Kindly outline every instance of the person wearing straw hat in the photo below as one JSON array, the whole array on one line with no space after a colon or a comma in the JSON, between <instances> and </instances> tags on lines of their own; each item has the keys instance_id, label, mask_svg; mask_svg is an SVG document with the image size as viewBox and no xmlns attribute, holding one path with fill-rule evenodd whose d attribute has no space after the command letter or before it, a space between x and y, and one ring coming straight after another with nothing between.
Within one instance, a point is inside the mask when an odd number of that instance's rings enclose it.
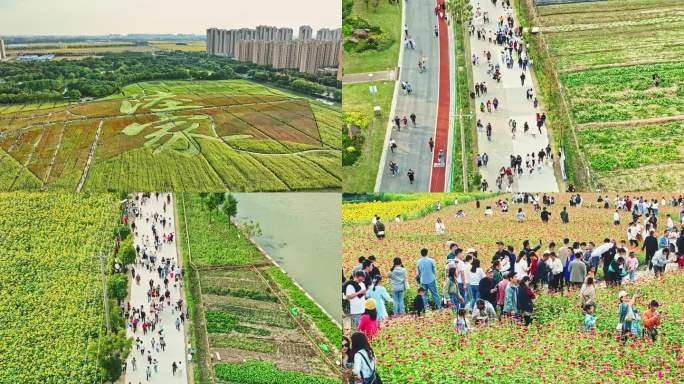
<instances>
[{"instance_id":1,"label":"person wearing straw hat","mask_svg":"<svg viewBox=\"0 0 684 384\"><path fill-rule=\"evenodd\" d=\"M617 329L621 331L622 338L623 342L631 335L632 323L635 319L635 316L633 308L636 298L639 296L638 289L636 294L630 299L630 295L625 290L618 292L618 298L620 302L618 309L618 314L619 316Z\"/></svg>"}]
</instances>

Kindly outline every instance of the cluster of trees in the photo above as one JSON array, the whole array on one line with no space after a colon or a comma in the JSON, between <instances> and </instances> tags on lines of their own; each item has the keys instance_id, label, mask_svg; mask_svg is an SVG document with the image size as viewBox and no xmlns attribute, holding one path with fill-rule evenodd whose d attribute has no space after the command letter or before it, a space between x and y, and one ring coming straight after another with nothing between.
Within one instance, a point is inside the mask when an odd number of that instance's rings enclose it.
<instances>
[{"instance_id":1,"label":"cluster of trees","mask_svg":"<svg viewBox=\"0 0 684 384\"><path fill-rule=\"evenodd\" d=\"M227 216L229 225L231 223L231 219L237 215L237 201L233 195L220 192L213 193L200 193L200 197L206 207L210 213L210 223L212 218L211 213L214 211L220 211Z\"/></svg>"},{"instance_id":2,"label":"cluster of trees","mask_svg":"<svg viewBox=\"0 0 684 384\"><path fill-rule=\"evenodd\" d=\"M290 70L283 70L246 63L241 63L222 57L208 56L203 53L174 52L165 54L131 53L108 54L102 57L79 60L56 60L44 62L33 62L13 61L0 63L0 103L17 103L53 101L86 97L100 98L118 92L122 87L135 82L158 80L222 80L243 77L251 78L256 81L272 83L277 86L313 95L327 94L334 95L336 100L341 100L341 83L331 76L302 73Z\"/></svg>"}]
</instances>

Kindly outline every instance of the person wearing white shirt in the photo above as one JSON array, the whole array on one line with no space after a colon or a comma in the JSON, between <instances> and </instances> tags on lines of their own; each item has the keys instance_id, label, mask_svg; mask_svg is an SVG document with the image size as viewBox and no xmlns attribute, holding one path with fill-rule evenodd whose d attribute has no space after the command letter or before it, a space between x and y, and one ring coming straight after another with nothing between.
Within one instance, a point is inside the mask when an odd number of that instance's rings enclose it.
<instances>
[{"instance_id":1,"label":"person wearing white shirt","mask_svg":"<svg viewBox=\"0 0 684 384\"><path fill-rule=\"evenodd\" d=\"M525 257L519 257L516 261L514 268L517 277L521 279L523 277L528 275L529 268L526 260Z\"/></svg>"},{"instance_id":2,"label":"person wearing white shirt","mask_svg":"<svg viewBox=\"0 0 684 384\"><path fill-rule=\"evenodd\" d=\"M666 224L667 228L669 231L673 231L674 227L674 222L670 214L667 214Z\"/></svg>"},{"instance_id":3,"label":"person wearing white shirt","mask_svg":"<svg viewBox=\"0 0 684 384\"><path fill-rule=\"evenodd\" d=\"M372 382L368 379L373 379L376 372L376 360L365 334L360 332L354 332L351 337L351 343L353 359L353 363L352 372L355 378L356 382Z\"/></svg>"},{"instance_id":4,"label":"person wearing white shirt","mask_svg":"<svg viewBox=\"0 0 684 384\"><path fill-rule=\"evenodd\" d=\"M435 229L437 234L441 235L444 234L445 230L445 226L441 219L442 218L437 218L435 225Z\"/></svg>"},{"instance_id":5,"label":"person wearing white shirt","mask_svg":"<svg viewBox=\"0 0 684 384\"><path fill-rule=\"evenodd\" d=\"M479 283L486 275L480 266L480 262L478 259L474 259L470 268L467 275L469 283L470 291L470 297L469 308L471 309L474 307L475 303L480 296L479 289Z\"/></svg>"},{"instance_id":6,"label":"person wearing white shirt","mask_svg":"<svg viewBox=\"0 0 684 384\"><path fill-rule=\"evenodd\" d=\"M366 288L364 284L365 272L361 271L357 271L354 276L354 280L355 284L348 283L345 290L345 297L350 301L350 311L352 323L352 329L357 329L359 320L362 314L365 313L365 302Z\"/></svg>"},{"instance_id":7,"label":"person wearing white shirt","mask_svg":"<svg viewBox=\"0 0 684 384\"><path fill-rule=\"evenodd\" d=\"M466 292L468 288L466 272L468 270L468 266L466 264L463 260L463 253L461 252L457 254L457 258L454 261L456 265L456 275L459 292L465 301L466 296ZM457 307L463 308L463 303L458 303Z\"/></svg>"},{"instance_id":8,"label":"person wearing white shirt","mask_svg":"<svg viewBox=\"0 0 684 384\"><path fill-rule=\"evenodd\" d=\"M616 209L613 214L613 221L614 225L620 225L620 215L617 209Z\"/></svg>"},{"instance_id":9,"label":"person wearing white shirt","mask_svg":"<svg viewBox=\"0 0 684 384\"><path fill-rule=\"evenodd\" d=\"M552 281L550 282L549 287L552 290L558 290L560 286L561 279L563 278L563 265L559 258L557 257L555 253L551 253L551 258L546 262L551 270L553 277Z\"/></svg>"}]
</instances>

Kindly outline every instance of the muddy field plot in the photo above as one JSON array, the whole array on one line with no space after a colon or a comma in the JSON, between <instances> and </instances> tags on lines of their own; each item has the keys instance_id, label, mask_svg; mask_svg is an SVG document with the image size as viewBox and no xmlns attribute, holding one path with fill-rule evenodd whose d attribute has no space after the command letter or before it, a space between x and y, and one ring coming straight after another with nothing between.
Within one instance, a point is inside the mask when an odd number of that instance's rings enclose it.
<instances>
[{"instance_id":1,"label":"muddy field plot","mask_svg":"<svg viewBox=\"0 0 684 384\"><path fill-rule=\"evenodd\" d=\"M248 266L243 268L205 271L200 273L210 351L215 363L240 363L247 359L263 360L273 362L278 369L327 376L334 376L315 344L304 336L302 327L295 319L296 310L289 308L283 302L275 282L269 279L265 269L270 267L252 267Z\"/></svg>"},{"instance_id":2,"label":"muddy field plot","mask_svg":"<svg viewBox=\"0 0 684 384\"><path fill-rule=\"evenodd\" d=\"M210 190L265 191L339 189L341 185L338 169L330 169L327 159L340 156L338 126L341 117L339 109L244 80L190 82L174 81L138 83L124 87L119 93L100 100L65 105L45 104L18 106L0 106L0 161L3 176L0 180L0 190L27 189L59 189L93 191L120 190L165 190L206 191ZM326 160L302 162L298 156L315 151ZM276 156L285 164L296 165L300 168L284 172L275 159L258 156ZM305 178L307 183L290 181Z\"/></svg>"},{"instance_id":3,"label":"muddy field plot","mask_svg":"<svg viewBox=\"0 0 684 384\"><path fill-rule=\"evenodd\" d=\"M604 1L537 7L540 26L556 71L561 82L579 145L577 156L583 157L589 166L594 187L612 190L677 190L681 188L683 152L680 143L681 124L684 120L684 11L681 0L608 0ZM662 167L670 169L663 175Z\"/></svg>"}]
</instances>

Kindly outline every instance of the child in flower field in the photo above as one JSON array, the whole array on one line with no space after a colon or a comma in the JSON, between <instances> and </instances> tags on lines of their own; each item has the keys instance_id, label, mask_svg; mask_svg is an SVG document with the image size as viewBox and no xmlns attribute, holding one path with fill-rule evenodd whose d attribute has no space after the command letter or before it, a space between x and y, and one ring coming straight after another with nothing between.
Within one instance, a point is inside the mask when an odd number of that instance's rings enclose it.
<instances>
[{"instance_id":1,"label":"child in flower field","mask_svg":"<svg viewBox=\"0 0 684 384\"><path fill-rule=\"evenodd\" d=\"M426 291L423 287L419 287L421 288L418 288L418 293L414 299L413 301L412 308L414 313L418 316L425 313L425 304L424 297L426 293Z\"/></svg>"},{"instance_id":2,"label":"child in flower field","mask_svg":"<svg viewBox=\"0 0 684 384\"><path fill-rule=\"evenodd\" d=\"M595 308L594 304L586 304L584 307L585 317L583 323L583 330L588 331L595 331L596 327L596 321Z\"/></svg>"},{"instance_id":3,"label":"child in flower field","mask_svg":"<svg viewBox=\"0 0 684 384\"><path fill-rule=\"evenodd\" d=\"M645 336L646 335L651 338L652 341L655 342L657 338L657 328L661 323L660 316L657 311L659 304L656 300L652 300L648 305L648 309L643 316Z\"/></svg>"},{"instance_id":4,"label":"child in flower field","mask_svg":"<svg viewBox=\"0 0 684 384\"><path fill-rule=\"evenodd\" d=\"M462 308L458 310L456 319L454 320L454 324L457 331L462 334L468 333L470 329L468 320L466 318L466 309Z\"/></svg>"},{"instance_id":5,"label":"child in flower field","mask_svg":"<svg viewBox=\"0 0 684 384\"><path fill-rule=\"evenodd\" d=\"M627 262L627 269L629 276L630 281L632 284L635 283L636 271L639 264L637 257L635 252L631 251L629 254L629 258Z\"/></svg>"}]
</instances>

